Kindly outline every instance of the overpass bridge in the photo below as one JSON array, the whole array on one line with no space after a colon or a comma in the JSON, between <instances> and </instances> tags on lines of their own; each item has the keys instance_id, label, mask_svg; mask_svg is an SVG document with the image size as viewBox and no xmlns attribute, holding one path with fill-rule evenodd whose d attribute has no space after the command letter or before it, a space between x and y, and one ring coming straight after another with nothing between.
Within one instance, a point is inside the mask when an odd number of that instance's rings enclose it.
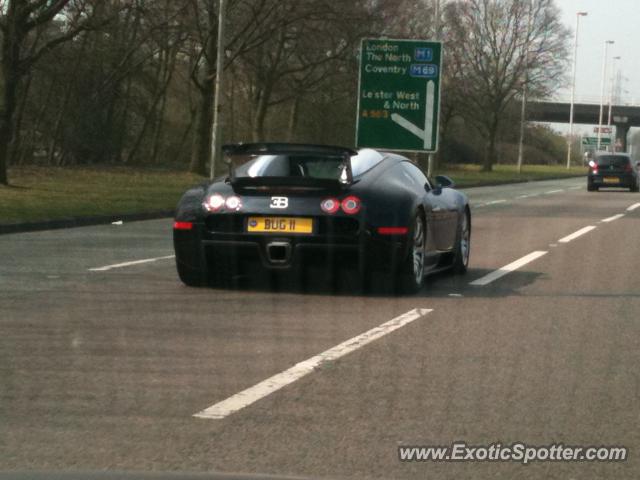
<instances>
[{"instance_id":1,"label":"overpass bridge","mask_svg":"<svg viewBox=\"0 0 640 480\"><path fill-rule=\"evenodd\" d=\"M541 100L533 100L528 103L527 110L527 119L533 121L563 123L569 123L570 111L570 103L566 101L551 100L547 101ZM640 127L640 105L627 104L619 105L613 104L612 109L612 123L616 128L616 142L620 142L623 147L623 151L627 151L627 140L629 129L633 127ZM582 102L574 104L574 123L598 126L600 108L599 103ZM604 106L603 121L606 122L608 118L608 105Z\"/></svg>"}]
</instances>

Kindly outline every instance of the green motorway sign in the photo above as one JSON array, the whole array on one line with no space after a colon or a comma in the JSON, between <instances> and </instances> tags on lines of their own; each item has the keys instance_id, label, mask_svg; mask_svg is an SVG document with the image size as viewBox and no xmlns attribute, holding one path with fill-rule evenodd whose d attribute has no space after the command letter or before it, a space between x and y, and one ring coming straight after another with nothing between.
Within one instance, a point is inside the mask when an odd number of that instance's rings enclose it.
<instances>
[{"instance_id":1,"label":"green motorway sign","mask_svg":"<svg viewBox=\"0 0 640 480\"><path fill-rule=\"evenodd\" d=\"M583 137L582 140L582 145L587 146L597 146L598 144L598 138L596 137ZM608 136L602 136L600 140L600 145L603 146L610 146L611 144L611 138Z\"/></svg>"},{"instance_id":2,"label":"green motorway sign","mask_svg":"<svg viewBox=\"0 0 640 480\"><path fill-rule=\"evenodd\" d=\"M387 150L437 152L439 132L440 80L442 60L442 43L414 40L363 39L360 54L360 66L358 111L356 143L358 147L382 148Z\"/></svg>"}]
</instances>

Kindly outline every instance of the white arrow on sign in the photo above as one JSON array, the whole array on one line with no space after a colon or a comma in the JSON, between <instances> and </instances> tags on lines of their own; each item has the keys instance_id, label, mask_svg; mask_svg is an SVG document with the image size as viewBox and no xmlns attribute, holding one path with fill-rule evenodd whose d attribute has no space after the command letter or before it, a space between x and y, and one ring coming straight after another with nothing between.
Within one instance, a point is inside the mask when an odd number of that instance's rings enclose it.
<instances>
[{"instance_id":1,"label":"white arrow on sign","mask_svg":"<svg viewBox=\"0 0 640 480\"><path fill-rule=\"evenodd\" d=\"M391 116L392 121L404 128L424 141L424 150L432 150L433 119L433 113L435 98L435 84L433 80L427 82L426 94L425 119L425 128L424 130L418 127L397 113L393 113Z\"/></svg>"}]
</instances>

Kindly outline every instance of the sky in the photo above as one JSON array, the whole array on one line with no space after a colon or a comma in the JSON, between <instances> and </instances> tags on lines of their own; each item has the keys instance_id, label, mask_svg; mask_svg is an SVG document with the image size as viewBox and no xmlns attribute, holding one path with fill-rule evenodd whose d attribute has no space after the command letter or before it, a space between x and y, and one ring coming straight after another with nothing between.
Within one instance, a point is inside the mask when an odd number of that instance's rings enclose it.
<instances>
[{"instance_id":1,"label":"sky","mask_svg":"<svg viewBox=\"0 0 640 480\"><path fill-rule=\"evenodd\" d=\"M612 39L615 43L608 48L607 76L604 98L608 98L613 67L622 72L622 89L621 102L640 105L640 0L556 0L556 5L560 8L563 23L571 29L570 49L572 54L577 12L581 11L589 13L586 17L581 17L579 30L576 78L576 102L585 101L592 103L599 103L601 92L601 83L605 41ZM569 101L570 96L570 65L566 87L558 91L558 98ZM587 134L592 131L593 126L575 125L575 133ZM553 124L554 128L564 133L569 130L567 124ZM615 56L620 56L621 60L611 61Z\"/></svg>"},{"instance_id":2,"label":"sky","mask_svg":"<svg viewBox=\"0 0 640 480\"><path fill-rule=\"evenodd\" d=\"M615 66L621 70L623 76L629 80L623 80L623 89L630 93L623 93L622 101L640 103L640 0L555 0L561 10L563 21L572 31L571 48L573 52L573 32L575 32L576 16L577 11L586 11L589 15L580 18L578 45L576 85L576 96L578 101L580 96L594 97L597 101L600 97L602 64L604 55L604 44L606 40L612 40L616 43L609 47L608 78L611 73L612 56L621 56L620 60L615 62ZM565 94L569 94L568 84Z\"/></svg>"}]
</instances>

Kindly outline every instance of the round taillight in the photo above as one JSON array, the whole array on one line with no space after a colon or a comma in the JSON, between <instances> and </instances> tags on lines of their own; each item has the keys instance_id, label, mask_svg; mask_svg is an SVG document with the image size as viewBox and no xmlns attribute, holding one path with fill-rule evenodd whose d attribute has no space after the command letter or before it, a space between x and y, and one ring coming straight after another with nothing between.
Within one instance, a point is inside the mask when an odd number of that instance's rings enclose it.
<instances>
[{"instance_id":1,"label":"round taillight","mask_svg":"<svg viewBox=\"0 0 640 480\"><path fill-rule=\"evenodd\" d=\"M225 205L228 210L233 211L238 211L242 207L242 203L240 198L236 196L232 196L228 198L227 199Z\"/></svg>"},{"instance_id":2,"label":"round taillight","mask_svg":"<svg viewBox=\"0 0 640 480\"><path fill-rule=\"evenodd\" d=\"M218 194L211 194L203 204L205 209L210 212L215 212L221 209L225 204L225 199L222 195Z\"/></svg>"},{"instance_id":3,"label":"round taillight","mask_svg":"<svg viewBox=\"0 0 640 480\"><path fill-rule=\"evenodd\" d=\"M322 201L320 206L322 210L326 213L333 214L337 212L339 210L340 206L340 202L338 199L332 198L327 198Z\"/></svg>"},{"instance_id":4,"label":"round taillight","mask_svg":"<svg viewBox=\"0 0 640 480\"><path fill-rule=\"evenodd\" d=\"M356 214L360 211L361 207L361 203L360 199L354 196L348 196L342 200L341 206L344 213L352 215Z\"/></svg>"}]
</instances>

